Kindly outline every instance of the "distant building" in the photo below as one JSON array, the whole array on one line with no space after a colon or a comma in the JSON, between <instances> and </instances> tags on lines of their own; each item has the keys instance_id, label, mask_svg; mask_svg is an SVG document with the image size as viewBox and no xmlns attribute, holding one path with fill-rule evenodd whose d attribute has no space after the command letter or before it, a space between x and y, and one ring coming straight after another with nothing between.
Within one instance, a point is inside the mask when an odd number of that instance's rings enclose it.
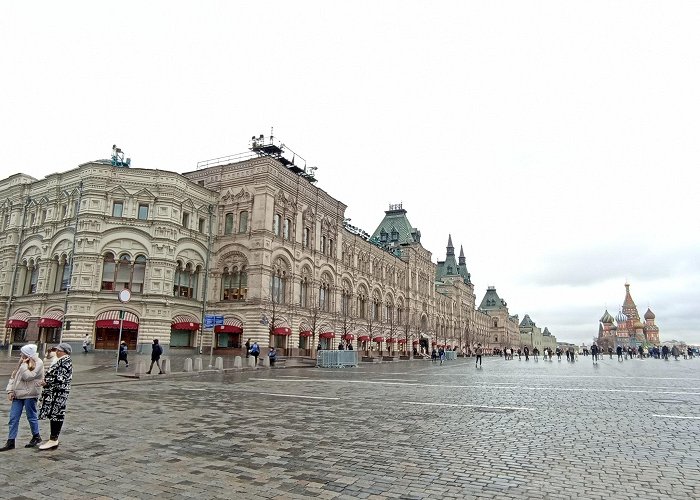
<instances>
[{"instance_id":1,"label":"distant building","mask_svg":"<svg viewBox=\"0 0 700 500\"><path fill-rule=\"evenodd\" d=\"M600 318L598 336L595 340L601 348L607 349L609 347L615 348L619 345L623 347L636 347L640 345L649 344L657 345L659 341L659 328L655 323L655 315L649 307L644 316L644 324L641 320L635 303L630 294L630 283L625 283L626 293L622 307L615 318L606 310L604 315Z\"/></svg>"},{"instance_id":2,"label":"distant building","mask_svg":"<svg viewBox=\"0 0 700 500\"><path fill-rule=\"evenodd\" d=\"M536 348L542 353L544 349L549 348L555 350L557 346L557 341L555 336L551 334L546 326L543 330L537 326L527 313L519 325L520 341L520 348L524 348L526 345L531 350Z\"/></svg>"}]
</instances>

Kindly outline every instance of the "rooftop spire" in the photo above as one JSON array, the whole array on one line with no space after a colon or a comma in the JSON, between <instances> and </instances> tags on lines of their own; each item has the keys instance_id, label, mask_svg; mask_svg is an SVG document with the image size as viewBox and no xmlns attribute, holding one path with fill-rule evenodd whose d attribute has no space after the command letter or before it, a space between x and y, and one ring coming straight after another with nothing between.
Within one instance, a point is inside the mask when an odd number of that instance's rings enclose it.
<instances>
[{"instance_id":1,"label":"rooftop spire","mask_svg":"<svg viewBox=\"0 0 700 500\"><path fill-rule=\"evenodd\" d=\"M454 248L451 237L451 233L448 237L447 252L447 256L454 256Z\"/></svg>"},{"instance_id":2,"label":"rooftop spire","mask_svg":"<svg viewBox=\"0 0 700 500\"><path fill-rule=\"evenodd\" d=\"M463 250L463 247L464 246L460 245L459 264L461 266L467 265L466 264L466 262Z\"/></svg>"}]
</instances>

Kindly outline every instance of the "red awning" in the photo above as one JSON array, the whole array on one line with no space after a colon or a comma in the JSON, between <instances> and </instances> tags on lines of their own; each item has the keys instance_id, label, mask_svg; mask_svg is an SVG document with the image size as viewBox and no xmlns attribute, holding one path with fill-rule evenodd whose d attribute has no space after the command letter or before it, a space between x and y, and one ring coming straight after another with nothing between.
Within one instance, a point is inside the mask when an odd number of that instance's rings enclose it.
<instances>
[{"instance_id":1,"label":"red awning","mask_svg":"<svg viewBox=\"0 0 700 500\"><path fill-rule=\"evenodd\" d=\"M95 325L97 328L116 329L120 329L120 323L122 323L122 330L138 330L139 322L138 324L138 319L133 313L125 312L124 314L123 323L120 319L120 311L116 310L106 311L102 313L96 318Z\"/></svg>"},{"instance_id":2,"label":"red awning","mask_svg":"<svg viewBox=\"0 0 700 500\"><path fill-rule=\"evenodd\" d=\"M400 344L405 343L407 342L405 338L401 339L398 339L398 343Z\"/></svg>"},{"instance_id":3,"label":"red awning","mask_svg":"<svg viewBox=\"0 0 700 500\"><path fill-rule=\"evenodd\" d=\"M384 337L378 336L376 337L374 337L373 340L375 342L384 342Z\"/></svg>"},{"instance_id":4,"label":"red awning","mask_svg":"<svg viewBox=\"0 0 700 500\"><path fill-rule=\"evenodd\" d=\"M6 328L27 328L30 315L29 313L22 312L20 313L16 313L9 318L6 323Z\"/></svg>"},{"instance_id":5,"label":"red awning","mask_svg":"<svg viewBox=\"0 0 700 500\"><path fill-rule=\"evenodd\" d=\"M200 325L198 321L194 316L190 315L179 315L174 317L171 323L171 330L182 330L195 331L199 329Z\"/></svg>"},{"instance_id":6,"label":"red awning","mask_svg":"<svg viewBox=\"0 0 700 500\"><path fill-rule=\"evenodd\" d=\"M413 345L418 345L419 343L419 341L418 340L414 340L413 343Z\"/></svg>"},{"instance_id":7,"label":"red awning","mask_svg":"<svg viewBox=\"0 0 700 500\"><path fill-rule=\"evenodd\" d=\"M311 331L301 331L299 334L300 337L309 337L313 336L313 332Z\"/></svg>"},{"instance_id":8,"label":"red awning","mask_svg":"<svg viewBox=\"0 0 700 500\"><path fill-rule=\"evenodd\" d=\"M371 340L370 336L366 335L362 335L358 337L358 341L367 341Z\"/></svg>"},{"instance_id":9,"label":"red awning","mask_svg":"<svg viewBox=\"0 0 700 500\"><path fill-rule=\"evenodd\" d=\"M243 333L243 325L241 321L235 318L224 318L224 325L216 325L214 329L215 333L228 333L239 334Z\"/></svg>"},{"instance_id":10,"label":"red awning","mask_svg":"<svg viewBox=\"0 0 700 500\"><path fill-rule=\"evenodd\" d=\"M342 339L347 341L351 341L355 339L354 335L352 334L346 334L342 336Z\"/></svg>"},{"instance_id":11,"label":"red awning","mask_svg":"<svg viewBox=\"0 0 700 500\"><path fill-rule=\"evenodd\" d=\"M273 330L271 334L281 336L286 336L291 335L292 332L290 327L278 327Z\"/></svg>"},{"instance_id":12,"label":"red awning","mask_svg":"<svg viewBox=\"0 0 700 500\"><path fill-rule=\"evenodd\" d=\"M335 333L333 332L324 332L319 335L319 338L328 339L335 338Z\"/></svg>"},{"instance_id":13,"label":"red awning","mask_svg":"<svg viewBox=\"0 0 700 500\"><path fill-rule=\"evenodd\" d=\"M241 327L234 325L216 325L215 328L215 332L218 333L230 333L239 334L243 333L243 329Z\"/></svg>"},{"instance_id":14,"label":"red awning","mask_svg":"<svg viewBox=\"0 0 700 500\"><path fill-rule=\"evenodd\" d=\"M388 338L386 340L387 343L396 343L397 339L392 337Z\"/></svg>"},{"instance_id":15,"label":"red awning","mask_svg":"<svg viewBox=\"0 0 700 500\"><path fill-rule=\"evenodd\" d=\"M40 318L38 327L43 328L58 328L62 326L63 318L63 311L58 311L54 310L46 313Z\"/></svg>"}]
</instances>

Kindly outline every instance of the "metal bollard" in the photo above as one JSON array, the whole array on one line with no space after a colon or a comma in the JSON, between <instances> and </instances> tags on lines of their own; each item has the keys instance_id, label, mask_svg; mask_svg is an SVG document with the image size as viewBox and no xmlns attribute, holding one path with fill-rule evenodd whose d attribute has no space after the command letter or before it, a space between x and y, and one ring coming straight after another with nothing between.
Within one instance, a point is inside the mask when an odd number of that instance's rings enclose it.
<instances>
[{"instance_id":1,"label":"metal bollard","mask_svg":"<svg viewBox=\"0 0 700 500\"><path fill-rule=\"evenodd\" d=\"M270 366L269 357L267 356L261 358L262 363L261 363L263 367L269 368Z\"/></svg>"},{"instance_id":2,"label":"metal bollard","mask_svg":"<svg viewBox=\"0 0 700 500\"><path fill-rule=\"evenodd\" d=\"M185 372L189 372L193 371L193 363L191 358L187 358L185 359L184 370Z\"/></svg>"},{"instance_id":3,"label":"metal bollard","mask_svg":"<svg viewBox=\"0 0 700 500\"><path fill-rule=\"evenodd\" d=\"M242 367L242 357L240 356L235 356L233 366L236 369L241 369Z\"/></svg>"},{"instance_id":4,"label":"metal bollard","mask_svg":"<svg viewBox=\"0 0 700 500\"><path fill-rule=\"evenodd\" d=\"M247 367L252 368L256 367L255 366L255 357L251 356L248 358L247 359Z\"/></svg>"},{"instance_id":5,"label":"metal bollard","mask_svg":"<svg viewBox=\"0 0 700 500\"><path fill-rule=\"evenodd\" d=\"M162 372L165 373L171 373L171 368L170 359L168 358L163 358L161 362Z\"/></svg>"},{"instance_id":6,"label":"metal bollard","mask_svg":"<svg viewBox=\"0 0 700 500\"><path fill-rule=\"evenodd\" d=\"M215 363L214 368L217 370L223 370L223 359L222 357L218 357L215 359Z\"/></svg>"},{"instance_id":7,"label":"metal bollard","mask_svg":"<svg viewBox=\"0 0 700 500\"><path fill-rule=\"evenodd\" d=\"M13 344L8 344L8 351L7 349L8 356L6 357L11 358L12 356L12 354Z\"/></svg>"},{"instance_id":8,"label":"metal bollard","mask_svg":"<svg viewBox=\"0 0 700 500\"><path fill-rule=\"evenodd\" d=\"M202 358L196 358L194 361L194 370L197 371L201 371L202 369Z\"/></svg>"}]
</instances>

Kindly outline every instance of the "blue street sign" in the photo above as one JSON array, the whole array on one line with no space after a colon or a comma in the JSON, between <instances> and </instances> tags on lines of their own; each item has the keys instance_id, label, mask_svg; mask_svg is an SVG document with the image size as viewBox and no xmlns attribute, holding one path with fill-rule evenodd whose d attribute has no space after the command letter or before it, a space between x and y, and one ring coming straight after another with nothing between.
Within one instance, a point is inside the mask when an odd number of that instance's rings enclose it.
<instances>
[{"instance_id":1,"label":"blue street sign","mask_svg":"<svg viewBox=\"0 0 700 500\"><path fill-rule=\"evenodd\" d=\"M217 325L224 325L224 315L205 315L204 324L204 329L210 329Z\"/></svg>"},{"instance_id":2,"label":"blue street sign","mask_svg":"<svg viewBox=\"0 0 700 500\"><path fill-rule=\"evenodd\" d=\"M224 325L224 316L222 315L217 315L215 316L214 317L214 324L217 325Z\"/></svg>"}]
</instances>

